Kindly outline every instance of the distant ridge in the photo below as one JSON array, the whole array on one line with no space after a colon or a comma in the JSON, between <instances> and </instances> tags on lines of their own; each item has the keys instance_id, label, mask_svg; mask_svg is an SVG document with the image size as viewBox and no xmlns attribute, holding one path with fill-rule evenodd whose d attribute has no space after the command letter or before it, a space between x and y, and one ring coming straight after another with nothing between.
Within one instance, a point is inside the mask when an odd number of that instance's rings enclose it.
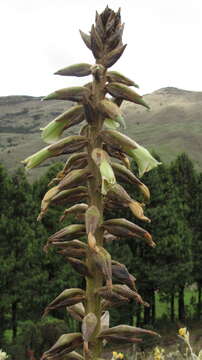
<instances>
[{"instance_id":1,"label":"distant ridge","mask_svg":"<svg viewBox=\"0 0 202 360\"><path fill-rule=\"evenodd\" d=\"M144 96L145 100L151 107L150 111L145 110L145 108L129 102L124 102L122 106L127 126L125 133L128 134L138 142L151 150L158 152L164 162L172 161L180 152L187 152L198 168L202 169L202 92L198 92L180 89L173 87L164 87ZM37 97L23 95L19 96L10 96L0 97L0 132L1 136L0 147L0 162L2 162L12 171L17 167L21 166L20 161L45 146L40 137L40 128L45 126L49 122L73 104L73 103L65 101L40 101L43 96ZM46 163L38 169L32 171L30 175L35 177L44 172L44 167L49 163ZM74 127L65 132L65 136L72 134L77 132L78 128Z\"/></svg>"}]
</instances>

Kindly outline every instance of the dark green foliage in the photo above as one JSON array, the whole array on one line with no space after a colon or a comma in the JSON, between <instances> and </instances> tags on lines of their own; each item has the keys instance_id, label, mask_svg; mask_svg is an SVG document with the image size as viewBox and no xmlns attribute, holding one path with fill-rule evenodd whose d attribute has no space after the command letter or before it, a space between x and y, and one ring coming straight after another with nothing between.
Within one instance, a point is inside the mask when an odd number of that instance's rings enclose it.
<instances>
[{"instance_id":1,"label":"dark green foliage","mask_svg":"<svg viewBox=\"0 0 202 360\"><path fill-rule=\"evenodd\" d=\"M46 305L66 287L81 286L81 278L62 257L58 257L52 250L46 255L43 250L48 235L59 229L59 218L61 211L60 207L50 208L46 216L40 224L36 222L40 204L40 200L46 191L48 182L61 170L61 164L54 164L45 176L31 185L27 182L25 174L20 170L10 177L4 167L0 165L0 182L1 186L0 199L1 210L0 227L0 260L1 294L0 305L1 347L7 349L12 355L16 350L21 358L25 359L25 342L28 347L32 344L37 354L43 351L53 343L54 339L47 340L47 345L41 345L42 329L47 327L52 333L62 326L62 320L55 321L54 326L49 324L49 319L44 318L43 323L37 323ZM195 173L192 162L183 154L169 167L163 165L144 176L144 182L150 187L152 200L145 211L145 215L151 218L152 222L148 227L157 245L154 250L145 246L141 239L129 239L125 241L120 240L105 244L106 248L111 254L113 259L125 264L130 272L138 279L136 283L138 290L146 301L150 302L151 307L139 312L139 306L133 301L126 305L111 310L111 326L124 322L131 325L136 318L140 325L144 322L151 323L155 321L155 307L156 291L160 292L162 298L170 303L170 318L185 317L186 313L176 313L172 306L172 298L178 296L180 302L183 307L183 292L187 285L196 282L198 286L198 295L196 311L197 317L201 316L201 289L202 285L201 270L201 237L202 229L201 225L202 207L202 175ZM127 218L142 226L142 222L135 219L128 209L116 210L106 214L108 218L114 216ZM65 318L68 330L77 331L76 324L64 310L58 310L52 314L58 318ZM128 185L127 190L134 199L141 201L140 196L135 186ZM12 329L11 339L15 338L15 345L9 345L8 338L3 337L6 329ZM72 217L67 217L65 225L75 222ZM36 323L31 323L28 319L32 319Z\"/></svg>"},{"instance_id":2,"label":"dark green foliage","mask_svg":"<svg viewBox=\"0 0 202 360\"><path fill-rule=\"evenodd\" d=\"M35 222L38 214L41 192L43 189L42 183L46 187L49 180L50 173L54 172L56 174L59 167L55 165L43 179L33 185L29 184L23 171L19 170L10 177L6 172L2 165L0 171L1 192L0 199L1 208L0 229L0 260L1 264L0 271L0 276L1 280L0 287L1 294L0 303L1 324L0 339L3 344L3 331L7 329L12 329L12 337L14 341L18 335L19 325L19 321L30 319L35 320L40 318L47 303L66 287L69 285L77 286L80 280L67 262L52 252L44 255L43 248L49 235L52 231L54 222L54 231L57 227L59 215L56 210L48 215L46 219L46 224ZM61 316L61 312L57 312L57 316ZM72 321L67 322L72 326Z\"/></svg>"}]
</instances>

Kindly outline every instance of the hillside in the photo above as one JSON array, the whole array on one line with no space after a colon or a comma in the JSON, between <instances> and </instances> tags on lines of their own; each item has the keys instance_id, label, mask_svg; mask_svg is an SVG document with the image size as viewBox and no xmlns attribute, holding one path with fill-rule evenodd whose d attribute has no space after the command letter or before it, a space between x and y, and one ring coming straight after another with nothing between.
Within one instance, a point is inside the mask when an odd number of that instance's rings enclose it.
<instances>
[{"instance_id":1,"label":"hillside","mask_svg":"<svg viewBox=\"0 0 202 360\"><path fill-rule=\"evenodd\" d=\"M151 107L151 112L142 107L125 101L122 106L127 125L126 133L149 149L159 153L163 161L171 161L175 156L181 152L187 152L198 168L202 169L202 92L195 92L182 90L170 87L168 88L163 88L152 93L144 96L145 100ZM72 103L65 101L47 101L41 102L41 97L19 96L10 96L6 97L0 97L0 131L1 135L0 148L0 162L3 162L12 172L16 167L21 166L20 161L45 146L47 146L40 140L40 128L45 126L46 124L68 108ZM37 176L44 173L44 169L48 164L48 162L36 170L32 170L30 176ZM65 135L75 133L79 130L75 127L67 131Z\"/></svg>"}]
</instances>

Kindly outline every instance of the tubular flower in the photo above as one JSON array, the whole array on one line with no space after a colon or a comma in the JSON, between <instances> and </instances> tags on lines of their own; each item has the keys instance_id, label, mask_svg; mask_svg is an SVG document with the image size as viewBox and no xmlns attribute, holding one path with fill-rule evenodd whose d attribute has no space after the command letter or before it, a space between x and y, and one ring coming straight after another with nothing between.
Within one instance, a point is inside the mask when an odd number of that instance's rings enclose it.
<instances>
[{"instance_id":1,"label":"tubular flower","mask_svg":"<svg viewBox=\"0 0 202 360\"><path fill-rule=\"evenodd\" d=\"M138 148L130 150L127 151L127 154L133 158L136 162L138 166L139 174L139 175L141 178L144 174L145 173L151 170L161 164L161 162L157 161L150 153L147 149L142 146L139 145Z\"/></svg>"},{"instance_id":2,"label":"tubular flower","mask_svg":"<svg viewBox=\"0 0 202 360\"><path fill-rule=\"evenodd\" d=\"M32 155L28 157L24 160L22 162L26 167L26 169L31 169L37 166L43 162L45 160L49 158L50 154L48 148L49 147L46 147L44 148Z\"/></svg>"}]
</instances>

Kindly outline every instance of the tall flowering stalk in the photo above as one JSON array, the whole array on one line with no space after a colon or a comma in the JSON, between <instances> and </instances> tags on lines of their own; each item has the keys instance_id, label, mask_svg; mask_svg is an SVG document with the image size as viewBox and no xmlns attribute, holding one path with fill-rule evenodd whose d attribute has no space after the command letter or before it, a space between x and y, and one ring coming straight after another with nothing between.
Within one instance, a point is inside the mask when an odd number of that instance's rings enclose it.
<instances>
[{"instance_id":1,"label":"tall flowering stalk","mask_svg":"<svg viewBox=\"0 0 202 360\"><path fill-rule=\"evenodd\" d=\"M45 97L44 100L69 100L75 102L75 105L52 121L42 130L42 139L50 145L24 160L27 168L32 168L49 158L69 154L68 159L63 169L50 184L54 185L45 195L42 201L39 220L45 215L50 205L65 204L66 208L61 218L62 221L68 214L74 214L75 220L79 219L79 223L72 224L60 230L49 238L45 248L53 247L57 249L77 271L86 278L86 289L66 289L60 294L46 307L44 315L53 309L65 307L70 315L81 322L81 332L62 335L53 346L42 355L42 360L86 359L101 360L103 342L134 343L141 341L140 335L145 333L155 335L155 332L140 328L124 325L109 327L109 309L134 299L145 306L149 306L136 290L135 279L128 271L125 265L113 260L104 246L106 240L110 239L114 241L128 237L144 239L149 246L155 246L150 233L143 228L123 218L104 220L104 211L109 208L122 206L130 209L134 216L146 222L151 221L144 214L142 204L129 196L122 186L117 183L118 179L136 186L136 190L141 192L146 202L150 198L149 189L130 171L130 162L127 155L137 162L140 176L155 167L159 164L144 147L117 130L118 127L126 127L122 112L120 107L124 99L149 109L142 96L136 93L132 87L137 87L136 83L118 72L108 70L122 55L126 47L122 42L122 35L124 26L121 22L120 9L116 13L107 7L101 14L96 13L95 25L92 25L90 34L86 34L80 31L84 43L92 52L95 59L95 64L81 63L69 66L56 72L57 75L82 77L92 74L92 81L82 86L59 89ZM61 133L70 127L83 122L79 135L69 136L59 140ZM79 346L83 346L83 356L74 351ZM83 238L86 233L86 241L78 240L79 236Z\"/></svg>"}]
</instances>

